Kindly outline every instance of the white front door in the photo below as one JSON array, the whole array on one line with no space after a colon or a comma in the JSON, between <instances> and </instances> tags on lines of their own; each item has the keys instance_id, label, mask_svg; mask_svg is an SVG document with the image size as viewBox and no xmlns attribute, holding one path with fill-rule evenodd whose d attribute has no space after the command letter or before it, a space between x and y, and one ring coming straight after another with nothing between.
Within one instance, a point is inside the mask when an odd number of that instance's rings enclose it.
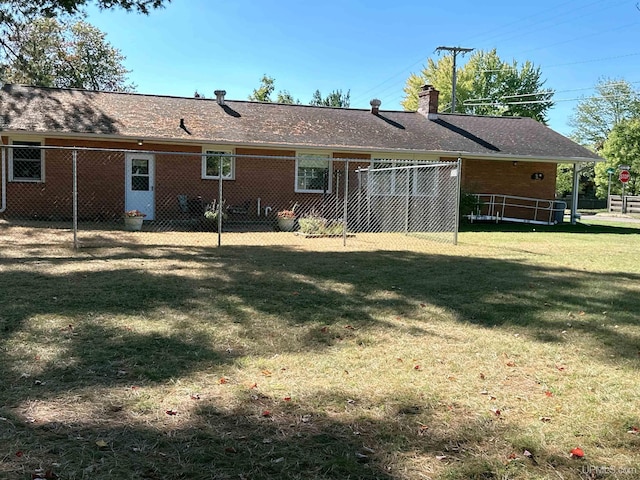
<instances>
[{"instance_id":1,"label":"white front door","mask_svg":"<svg viewBox=\"0 0 640 480\"><path fill-rule=\"evenodd\" d=\"M143 153L127 153L125 160L126 167L125 176L125 211L137 209L146 214L145 220L155 220L155 202L154 198L155 164L153 154Z\"/></svg>"}]
</instances>

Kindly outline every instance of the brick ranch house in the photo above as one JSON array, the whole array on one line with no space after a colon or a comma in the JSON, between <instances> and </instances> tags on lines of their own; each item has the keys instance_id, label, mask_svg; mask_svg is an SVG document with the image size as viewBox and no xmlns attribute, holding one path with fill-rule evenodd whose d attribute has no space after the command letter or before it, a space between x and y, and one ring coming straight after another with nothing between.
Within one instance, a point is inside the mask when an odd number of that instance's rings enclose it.
<instances>
[{"instance_id":1,"label":"brick ranch house","mask_svg":"<svg viewBox=\"0 0 640 480\"><path fill-rule=\"evenodd\" d=\"M302 203L332 190L330 173L345 167L345 159L358 159L361 163L349 163L349 170L382 164L386 166L410 162L461 161L461 190L470 192L554 200L557 164L601 161L597 155L532 119L438 113L438 91L427 85L420 91L418 112L380 110L380 102L373 100L371 110L226 100L224 91L216 91L216 99L191 98L36 87L5 84L0 90L0 148L3 152L0 217L24 215L41 218L68 217L71 207L68 153L52 147L102 148L100 155L89 156L77 165L83 188L91 188L92 212L99 211L102 217L120 218L125 209L139 208L146 211L150 220L179 214L182 206L175 200L183 194L205 197L215 191L221 164L226 205L244 205L255 212L255 201L274 206L271 215L295 201ZM146 190L147 198L136 200L133 190ZM318 181L318 172L325 174L323 186ZM79 212L87 208L82 202Z\"/></svg>"}]
</instances>

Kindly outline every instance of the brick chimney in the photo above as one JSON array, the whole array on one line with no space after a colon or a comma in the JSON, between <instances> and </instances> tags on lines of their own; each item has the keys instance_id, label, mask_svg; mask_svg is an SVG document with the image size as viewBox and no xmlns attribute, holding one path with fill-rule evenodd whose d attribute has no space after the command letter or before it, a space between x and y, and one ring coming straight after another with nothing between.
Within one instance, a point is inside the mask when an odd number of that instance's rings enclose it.
<instances>
[{"instance_id":1,"label":"brick chimney","mask_svg":"<svg viewBox=\"0 0 640 480\"><path fill-rule=\"evenodd\" d=\"M423 115L432 120L437 119L439 91L435 89L432 85L423 85L418 94L418 113Z\"/></svg>"}]
</instances>

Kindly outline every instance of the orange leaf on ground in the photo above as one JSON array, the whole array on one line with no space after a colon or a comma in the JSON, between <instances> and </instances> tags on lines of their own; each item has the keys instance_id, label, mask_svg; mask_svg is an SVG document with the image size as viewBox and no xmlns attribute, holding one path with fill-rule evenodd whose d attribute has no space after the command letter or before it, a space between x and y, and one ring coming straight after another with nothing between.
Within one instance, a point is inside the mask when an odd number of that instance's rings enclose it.
<instances>
[{"instance_id":1,"label":"orange leaf on ground","mask_svg":"<svg viewBox=\"0 0 640 480\"><path fill-rule=\"evenodd\" d=\"M421 370L421 366L419 365L415 365L414 368L414 370Z\"/></svg>"},{"instance_id":2,"label":"orange leaf on ground","mask_svg":"<svg viewBox=\"0 0 640 480\"><path fill-rule=\"evenodd\" d=\"M262 416L265 417L269 417L271 416L271 412L269 410L265 410L262 412Z\"/></svg>"},{"instance_id":3,"label":"orange leaf on ground","mask_svg":"<svg viewBox=\"0 0 640 480\"><path fill-rule=\"evenodd\" d=\"M571 457L578 458L583 458L584 456L584 452L581 448L577 447L573 449L570 451Z\"/></svg>"},{"instance_id":4,"label":"orange leaf on ground","mask_svg":"<svg viewBox=\"0 0 640 480\"><path fill-rule=\"evenodd\" d=\"M15 455L18 457L21 457L25 454L21 451L17 451Z\"/></svg>"},{"instance_id":5,"label":"orange leaf on ground","mask_svg":"<svg viewBox=\"0 0 640 480\"><path fill-rule=\"evenodd\" d=\"M221 377L219 380L219 384L224 384L228 383L228 379L225 377Z\"/></svg>"},{"instance_id":6,"label":"orange leaf on ground","mask_svg":"<svg viewBox=\"0 0 640 480\"><path fill-rule=\"evenodd\" d=\"M172 416L177 415L177 412L172 410L167 410L164 412L168 415Z\"/></svg>"},{"instance_id":7,"label":"orange leaf on ground","mask_svg":"<svg viewBox=\"0 0 640 480\"><path fill-rule=\"evenodd\" d=\"M554 394L550 391L545 391L545 395L548 397L552 397L553 395Z\"/></svg>"},{"instance_id":8,"label":"orange leaf on ground","mask_svg":"<svg viewBox=\"0 0 640 480\"><path fill-rule=\"evenodd\" d=\"M251 389L256 389L258 387L257 383L254 383L248 387Z\"/></svg>"},{"instance_id":9,"label":"orange leaf on ground","mask_svg":"<svg viewBox=\"0 0 640 480\"><path fill-rule=\"evenodd\" d=\"M266 369L265 370L261 370L263 371L261 372L263 376L271 376L272 374L272 372Z\"/></svg>"},{"instance_id":10,"label":"orange leaf on ground","mask_svg":"<svg viewBox=\"0 0 640 480\"><path fill-rule=\"evenodd\" d=\"M284 397L284 398L283 400L287 402L291 401L291 397Z\"/></svg>"}]
</instances>

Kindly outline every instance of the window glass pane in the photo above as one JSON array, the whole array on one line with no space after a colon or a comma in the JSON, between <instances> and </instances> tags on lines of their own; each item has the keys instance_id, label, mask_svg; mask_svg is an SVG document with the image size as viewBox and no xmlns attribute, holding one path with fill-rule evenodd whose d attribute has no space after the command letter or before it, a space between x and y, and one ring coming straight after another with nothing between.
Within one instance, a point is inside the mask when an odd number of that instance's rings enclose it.
<instances>
[{"instance_id":1,"label":"window glass pane","mask_svg":"<svg viewBox=\"0 0 640 480\"><path fill-rule=\"evenodd\" d=\"M132 176L132 190L135 191L149 191L149 177L147 176Z\"/></svg>"},{"instance_id":2,"label":"window glass pane","mask_svg":"<svg viewBox=\"0 0 640 480\"><path fill-rule=\"evenodd\" d=\"M207 151L205 175L209 177L218 177L220 173L220 163L222 163L222 177L232 177L232 157L225 157L223 156L226 152Z\"/></svg>"},{"instance_id":3,"label":"window glass pane","mask_svg":"<svg viewBox=\"0 0 640 480\"><path fill-rule=\"evenodd\" d=\"M13 168L13 177L17 179L23 179L38 180L42 178L42 173L41 148L12 148ZM38 147L42 146L40 142L18 141L14 141L13 145L17 146Z\"/></svg>"},{"instance_id":4,"label":"window glass pane","mask_svg":"<svg viewBox=\"0 0 640 480\"><path fill-rule=\"evenodd\" d=\"M41 164L40 160L35 161L29 160L16 160L14 155L13 174L15 178L34 179L41 179Z\"/></svg>"},{"instance_id":5,"label":"window glass pane","mask_svg":"<svg viewBox=\"0 0 640 480\"><path fill-rule=\"evenodd\" d=\"M149 161L144 159L132 159L132 174L137 175L148 175L149 171Z\"/></svg>"},{"instance_id":6,"label":"window glass pane","mask_svg":"<svg viewBox=\"0 0 640 480\"><path fill-rule=\"evenodd\" d=\"M300 190L310 190L323 191L328 190L329 184L329 171L330 159L321 157L303 157L298 159L298 165L297 188Z\"/></svg>"}]
</instances>

